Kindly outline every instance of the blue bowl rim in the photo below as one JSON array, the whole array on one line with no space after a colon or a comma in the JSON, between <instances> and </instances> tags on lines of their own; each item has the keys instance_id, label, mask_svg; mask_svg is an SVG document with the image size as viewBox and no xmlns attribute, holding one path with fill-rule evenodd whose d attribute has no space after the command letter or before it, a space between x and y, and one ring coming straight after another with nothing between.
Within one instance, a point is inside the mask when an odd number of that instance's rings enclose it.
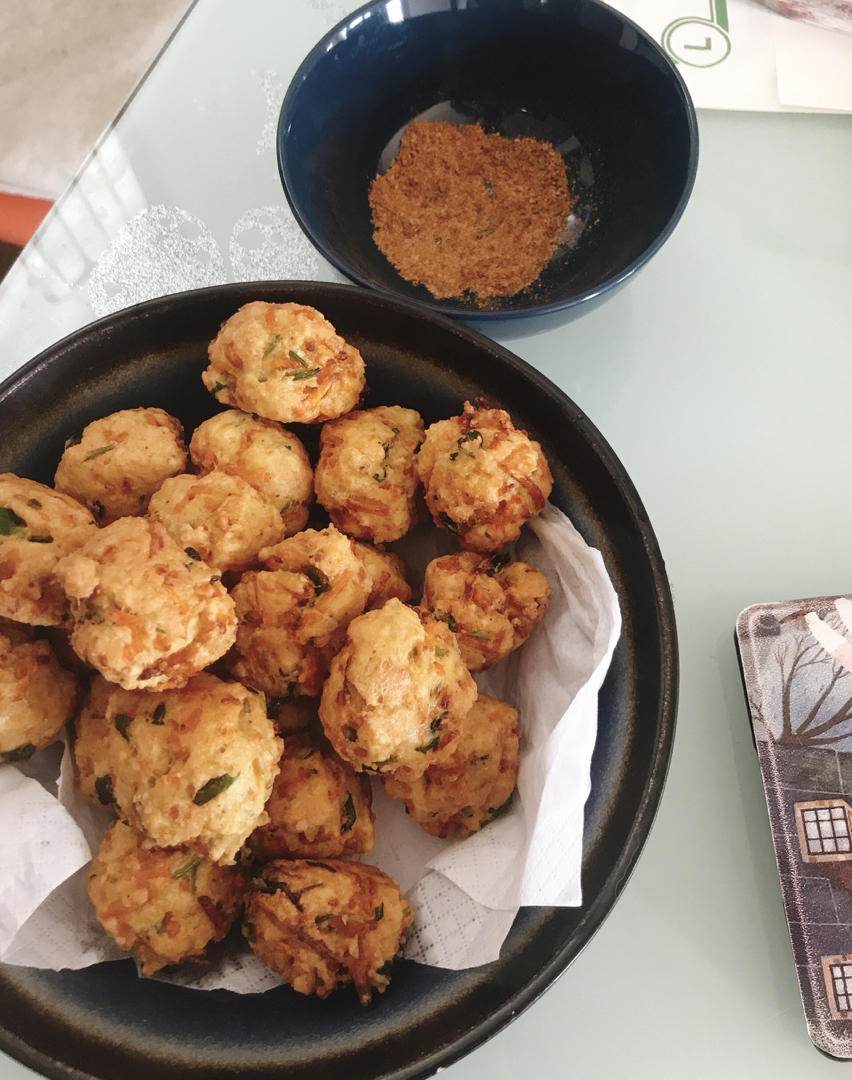
<instances>
[{"instance_id":1,"label":"blue bowl rim","mask_svg":"<svg viewBox=\"0 0 852 1080\"><path fill-rule=\"evenodd\" d=\"M656 52L671 76L678 91L687 124L689 147L686 177L681 195L668 220L652 242L627 266L598 285L566 299L519 309L470 309L428 298L416 300L432 310L457 318L479 322L520 319L557 312L568 312L619 288L650 260L669 238L679 221L691 196L697 172L699 151L698 123L694 104L685 82L676 65L658 42L633 20L602 0L584 0L584 2L608 11L630 28ZM319 253L349 279L366 287L388 295L412 297L370 279L353 267L331 247L323 242L301 211L291 190L290 173L284 154L284 146L293 108L293 101L304 79L319 58L326 54L334 39L356 22L360 23L369 12L386 6L389 0L369 0L329 29L307 54L292 77L281 106L276 133L276 155L279 174L286 199L298 224Z\"/></svg>"}]
</instances>

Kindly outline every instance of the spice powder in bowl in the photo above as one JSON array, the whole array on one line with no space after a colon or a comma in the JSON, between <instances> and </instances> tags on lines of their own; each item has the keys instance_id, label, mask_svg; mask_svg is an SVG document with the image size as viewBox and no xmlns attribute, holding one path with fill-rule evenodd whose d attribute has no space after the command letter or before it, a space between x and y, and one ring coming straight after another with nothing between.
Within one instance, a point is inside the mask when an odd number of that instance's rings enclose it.
<instances>
[{"instance_id":1,"label":"spice powder in bowl","mask_svg":"<svg viewBox=\"0 0 852 1080\"><path fill-rule=\"evenodd\" d=\"M457 125L439 121L414 121L405 129L396 158L386 172L373 180L369 195L375 243L401 275L412 284L424 284L435 298L472 296L481 307L496 298L511 296L532 285L548 263L563 235L572 204L564 162L552 144L529 137L512 139L485 132L479 124Z\"/></svg>"}]
</instances>

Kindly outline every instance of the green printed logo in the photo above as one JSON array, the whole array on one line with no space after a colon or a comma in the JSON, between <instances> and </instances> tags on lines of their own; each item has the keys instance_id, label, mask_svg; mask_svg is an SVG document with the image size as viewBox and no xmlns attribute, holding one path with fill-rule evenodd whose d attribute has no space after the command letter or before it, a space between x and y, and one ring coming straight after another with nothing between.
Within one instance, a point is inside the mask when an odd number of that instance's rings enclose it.
<instances>
[{"instance_id":1,"label":"green printed logo","mask_svg":"<svg viewBox=\"0 0 852 1080\"><path fill-rule=\"evenodd\" d=\"M710 0L710 17L688 16L675 19L667 25L662 34L661 41L664 48L675 61L695 67L705 68L714 66L724 61L731 51L731 44L726 0Z\"/></svg>"}]
</instances>

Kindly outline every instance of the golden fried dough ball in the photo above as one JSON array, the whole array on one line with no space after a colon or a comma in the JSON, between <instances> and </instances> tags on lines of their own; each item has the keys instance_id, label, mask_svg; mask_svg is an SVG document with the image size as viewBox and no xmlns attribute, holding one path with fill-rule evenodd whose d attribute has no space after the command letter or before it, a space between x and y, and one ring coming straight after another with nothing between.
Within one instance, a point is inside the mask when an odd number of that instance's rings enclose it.
<instances>
[{"instance_id":1,"label":"golden fried dough ball","mask_svg":"<svg viewBox=\"0 0 852 1080\"><path fill-rule=\"evenodd\" d=\"M285 535L284 524L278 511L262 494L240 477L216 469L202 476L184 474L167 479L150 500L149 517L163 525L174 541L187 552L196 552L204 562L218 570L240 572L256 564L259 550L282 539Z\"/></svg>"},{"instance_id":2,"label":"golden fried dough ball","mask_svg":"<svg viewBox=\"0 0 852 1080\"><path fill-rule=\"evenodd\" d=\"M380 607L389 599L394 597L406 603L412 598L412 589L408 581L408 571L402 557L398 554L362 541L353 541L353 550L365 566L371 582L371 586L366 605L366 611Z\"/></svg>"},{"instance_id":3,"label":"golden fried dough ball","mask_svg":"<svg viewBox=\"0 0 852 1080\"><path fill-rule=\"evenodd\" d=\"M77 678L61 667L49 642L45 640L35 640L28 631L0 619L0 761L8 762L26 760L37 750L50 745L73 713L77 692Z\"/></svg>"},{"instance_id":4,"label":"golden fried dough ball","mask_svg":"<svg viewBox=\"0 0 852 1080\"><path fill-rule=\"evenodd\" d=\"M78 551L62 559L56 571L71 601L72 626L71 642L76 652L111 681L127 689L160 689L182 686L190 676L222 656L232 644L236 631L234 604L214 572L193 553L180 548L161 525L145 518L123 518L96 532Z\"/></svg>"},{"instance_id":5,"label":"golden fried dough ball","mask_svg":"<svg viewBox=\"0 0 852 1080\"><path fill-rule=\"evenodd\" d=\"M239 622L235 647L227 661L231 674L252 686L276 696L319 695L330 659L341 645L349 621L364 610L370 584L366 570L353 551L351 541L331 525L323 531L307 530L260 551L260 560L272 570L246 573L232 591Z\"/></svg>"},{"instance_id":6,"label":"golden fried dough ball","mask_svg":"<svg viewBox=\"0 0 852 1080\"><path fill-rule=\"evenodd\" d=\"M261 563L270 570L300 571L307 567L312 568L305 571L315 580L320 595L326 595L330 590L332 576L336 580L353 577L369 589L369 578L361 560L357 557L355 542L331 524L322 530L306 529L273 545L261 549L259 556ZM330 581L324 582L323 577L328 577Z\"/></svg>"},{"instance_id":7,"label":"golden fried dough ball","mask_svg":"<svg viewBox=\"0 0 852 1080\"><path fill-rule=\"evenodd\" d=\"M229 863L252 831L267 820L264 807L271 792L283 744L268 719L263 695L204 672L193 677L182 689L156 693L124 690L100 684L77 719L74 754L78 778L83 793L105 803L113 801L121 818L144 834L157 846L168 847L189 844L216 862Z\"/></svg>"},{"instance_id":8,"label":"golden fried dough ball","mask_svg":"<svg viewBox=\"0 0 852 1080\"><path fill-rule=\"evenodd\" d=\"M436 524L454 533L464 548L482 552L493 552L517 538L524 523L542 510L552 489L553 479L539 444L514 427L508 413L482 405L476 407L466 402L461 416L437 422L429 427L417 459L417 468L425 490L427 507Z\"/></svg>"},{"instance_id":9,"label":"golden fried dough ball","mask_svg":"<svg viewBox=\"0 0 852 1080\"><path fill-rule=\"evenodd\" d=\"M285 535L292 535L304 527L308 519L308 508L313 496L313 472L304 445L295 435L276 422L256 417L237 409L228 409L211 417L196 428L190 441L189 452L194 465L203 473L216 469L239 476L263 494L280 512L285 528Z\"/></svg>"},{"instance_id":10,"label":"golden fried dough ball","mask_svg":"<svg viewBox=\"0 0 852 1080\"><path fill-rule=\"evenodd\" d=\"M269 859L289 857L320 858L368 852L374 845L373 815L371 810L372 794L369 781L331 753L323 752L307 734L296 734L284 738L284 749L272 794L266 805L269 822L252 833L249 845L256 856Z\"/></svg>"},{"instance_id":11,"label":"golden fried dough ball","mask_svg":"<svg viewBox=\"0 0 852 1080\"><path fill-rule=\"evenodd\" d=\"M473 673L492 666L524 642L549 607L550 591L546 576L522 561L509 562L508 557L480 555L474 552L462 552L434 559L426 566L422 605L448 624L457 636L463 660Z\"/></svg>"},{"instance_id":12,"label":"golden fried dough ball","mask_svg":"<svg viewBox=\"0 0 852 1080\"><path fill-rule=\"evenodd\" d=\"M383 992L389 984L391 963L401 952L405 934L413 919L412 910L391 878L374 866L337 860L316 861L280 860L268 863L250 883L246 896L244 932L255 955L300 993L325 998L336 989L353 985L363 1005L369 1003L374 989Z\"/></svg>"},{"instance_id":13,"label":"golden fried dough ball","mask_svg":"<svg viewBox=\"0 0 852 1080\"><path fill-rule=\"evenodd\" d=\"M481 693L464 722L460 739L454 751L446 761L432 765L419 778L412 780L389 774L384 780L386 792L393 797L403 799L411 816L430 834L444 838L456 830L468 835L477 831L492 820L511 798L517 780L519 732L517 711L507 704Z\"/></svg>"},{"instance_id":14,"label":"golden fried dough ball","mask_svg":"<svg viewBox=\"0 0 852 1080\"><path fill-rule=\"evenodd\" d=\"M304 616L310 612L317 599L316 585L308 575L286 572L248 571L232 591L238 622L235 646L225 661L233 677L268 694L284 698L300 695L312 696L319 693L334 646L317 646L303 627Z\"/></svg>"},{"instance_id":15,"label":"golden fried dough ball","mask_svg":"<svg viewBox=\"0 0 852 1080\"><path fill-rule=\"evenodd\" d=\"M320 423L337 417L356 407L365 385L364 363L360 353L337 334L330 322L314 308L296 303L271 303L256 301L245 305L223 323L217 336L209 345L209 366L201 375L205 385L219 402L284 423Z\"/></svg>"},{"instance_id":16,"label":"golden fried dough ball","mask_svg":"<svg viewBox=\"0 0 852 1080\"><path fill-rule=\"evenodd\" d=\"M103 525L122 517L146 514L149 499L166 478L186 471L187 455L181 422L160 408L136 408L119 411L86 425L80 438L69 440L56 471L54 483L57 490L67 493L90 508L97 521Z\"/></svg>"},{"instance_id":17,"label":"golden fried dough ball","mask_svg":"<svg viewBox=\"0 0 852 1080\"><path fill-rule=\"evenodd\" d=\"M190 848L178 847L169 849L150 847L141 835L122 822L114 822L109 828L89 870L88 888L98 919L121 950L139 952L143 974L150 975L164 967L186 961L204 961L206 945L224 938L239 913L245 888L245 874L234 868L223 868Z\"/></svg>"},{"instance_id":18,"label":"golden fried dough ball","mask_svg":"<svg viewBox=\"0 0 852 1080\"><path fill-rule=\"evenodd\" d=\"M68 620L69 602L56 575L56 564L62 557L75 550L98 530L90 512L74 499L36 482L9 474L0 474L0 616L28 624L57 626Z\"/></svg>"},{"instance_id":19,"label":"golden fried dough ball","mask_svg":"<svg viewBox=\"0 0 852 1080\"><path fill-rule=\"evenodd\" d=\"M365 613L350 623L343 648L333 660L320 702L320 717L326 734L336 752L358 771L390 772L403 769L412 776L420 775L432 762L445 759L457 743L461 724L476 698L476 684L461 659L456 638L445 624L428 613L391 599L380 609Z\"/></svg>"},{"instance_id":20,"label":"golden fried dough ball","mask_svg":"<svg viewBox=\"0 0 852 1080\"><path fill-rule=\"evenodd\" d=\"M423 421L417 411L397 406L388 406L351 412L337 420L326 423L321 430L321 450L315 473L316 497L338 528L351 536L379 543L396 540L408 533L419 518L418 494L419 486L415 454L424 437Z\"/></svg>"}]
</instances>

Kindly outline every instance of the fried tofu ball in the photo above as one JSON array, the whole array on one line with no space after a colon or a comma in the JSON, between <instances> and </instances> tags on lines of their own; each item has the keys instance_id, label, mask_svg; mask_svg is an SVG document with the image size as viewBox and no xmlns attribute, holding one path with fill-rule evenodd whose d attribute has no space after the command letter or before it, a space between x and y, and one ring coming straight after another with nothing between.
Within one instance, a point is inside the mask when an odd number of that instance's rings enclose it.
<instances>
[{"instance_id":1,"label":"fried tofu ball","mask_svg":"<svg viewBox=\"0 0 852 1080\"><path fill-rule=\"evenodd\" d=\"M313 496L313 472L305 447L295 435L276 422L256 417L237 409L228 409L213 416L198 426L193 433L189 447L190 456L197 469L203 473L217 469L242 478L269 500L280 513L288 536L303 529L308 519L308 508Z\"/></svg>"},{"instance_id":2,"label":"fried tofu ball","mask_svg":"<svg viewBox=\"0 0 852 1080\"><path fill-rule=\"evenodd\" d=\"M413 780L391 775L384 779L385 789L390 796L404 800L409 813L429 834L444 838L456 831L466 834L476 832L492 820L511 798L517 781L519 732L517 711L507 704L481 693L464 722L460 739L451 756L443 763L432 765L418 778Z\"/></svg>"},{"instance_id":3,"label":"fried tofu ball","mask_svg":"<svg viewBox=\"0 0 852 1080\"><path fill-rule=\"evenodd\" d=\"M36 482L10 474L0 474L0 616L32 625L59 626L69 619L69 602L56 575L56 565L60 559L80 546L97 531L96 523L87 509L74 499Z\"/></svg>"},{"instance_id":4,"label":"fried tofu ball","mask_svg":"<svg viewBox=\"0 0 852 1080\"><path fill-rule=\"evenodd\" d=\"M322 861L280 860L268 863L250 883L246 896L244 932L257 958L279 974L299 993L325 998L337 989L353 985L363 1005L369 1002L374 990L383 993L390 981L389 967L402 950L406 931L413 921L413 911L391 878L374 866L337 860Z\"/></svg>"},{"instance_id":5,"label":"fried tofu ball","mask_svg":"<svg viewBox=\"0 0 852 1080\"><path fill-rule=\"evenodd\" d=\"M323 752L307 734L295 734L284 739L284 749L272 794L266 805L269 822L252 833L248 844L255 855L267 859L290 857L321 858L368 852L374 845L373 815L371 810L372 794L369 781L331 753Z\"/></svg>"},{"instance_id":6,"label":"fried tofu ball","mask_svg":"<svg viewBox=\"0 0 852 1080\"><path fill-rule=\"evenodd\" d=\"M427 612L391 599L380 609L365 613L350 623L343 648L334 658L320 701L320 717L325 732L335 751L358 771L391 772L403 769L406 775L419 776L431 763L448 758L458 740L461 724L476 698L476 685L461 658L456 638L446 625Z\"/></svg>"},{"instance_id":7,"label":"fried tofu ball","mask_svg":"<svg viewBox=\"0 0 852 1080\"><path fill-rule=\"evenodd\" d=\"M553 479L540 445L514 426L508 412L466 402L461 416L437 422L429 427L417 459L417 468L425 490L427 507L435 523L455 534L464 548L481 552L494 552L518 537L524 523L542 510L552 489Z\"/></svg>"},{"instance_id":8,"label":"fried tofu ball","mask_svg":"<svg viewBox=\"0 0 852 1080\"><path fill-rule=\"evenodd\" d=\"M446 622L456 634L463 659L470 671L477 672L489 668L524 643L549 606L550 592L546 576L522 561L509 562L507 557L495 556L490 558L473 552L463 552L434 559L426 566L422 605Z\"/></svg>"},{"instance_id":9,"label":"fried tofu ball","mask_svg":"<svg viewBox=\"0 0 852 1080\"><path fill-rule=\"evenodd\" d=\"M264 696L205 672L193 677L182 689L156 693L124 690L100 684L77 719L74 752L78 781L84 794L106 804L113 801L120 817L159 846L170 847L187 844L217 862L230 863L249 835L267 820L264 808L271 792L283 746L267 716Z\"/></svg>"},{"instance_id":10,"label":"fried tofu ball","mask_svg":"<svg viewBox=\"0 0 852 1080\"><path fill-rule=\"evenodd\" d=\"M37 750L50 745L73 713L78 688L76 676L61 667L49 642L45 640L37 640L23 628L0 619L0 761L7 762L26 760Z\"/></svg>"},{"instance_id":11,"label":"fried tofu ball","mask_svg":"<svg viewBox=\"0 0 852 1080\"><path fill-rule=\"evenodd\" d=\"M161 525L145 518L123 518L96 532L79 550L60 561L56 572L70 599L73 624L71 643L76 652L110 681L128 689L161 689L182 686L189 677L221 657L233 643L236 631L234 603L209 566L176 544Z\"/></svg>"},{"instance_id":12,"label":"fried tofu ball","mask_svg":"<svg viewBox=\"0 0 852 1080\"><path fill-rule=\"evenodd\" d=\"M70 495L88 507L101 526L122 517L146 514L149 498L166 478L186 471L187 455L181 422L160 408L136 408L117 411L86 426L80 438L69 440L56 471L54 483L57 490Z\"/></svg>"},{"instance_id":13,"label":"fried tofu ball","mask_svg":"<svg viewBox=\"0 0 852 1080\"><path fill-rule=\"evenodd\" d=\"M307 530L261 551L260 558L272 570L245 573L232 592L239 621L234 649L226 661L232 674L248 684L275 696L290 697L295 695L318 696L332 657L342 643L348 622L363 611L371 585L366 570L353 551L351 541L331 525L323 531Z\"/></svg>"},{"instance_id":14,"label":"fried tofu ball","mask_svg":"<svg viewBox=\"0 0 852 1080\"><path fill-rule=\"evenodd\" d=\"M149 517L163 525L174 541L187 553L196 552L204 562L218 570L240 572L256 564L258 553L262 547L276 543L285 536L284 524L278 511L262 494L240 477L218 470L214 470L202 476L184 474L167 479L150 500Z\"/></svg>"},{"instance_id":15,"label":"fried tofu ball","mask_svg":"<svg viewBox=\"0 0 852 1080\"><path fill-rule=\"evenodd\" d=\"M202 375L205 386L219 402L283 423L321 423L344 414L356 406L365 387L364 362L358 350L348 344L322 314L314 308L296 303L271 303L255 301L245 305L223 323L217 336L209 345L209 365Z\"/></svg>"},{"instance_id":16,"label":"fried tofu ball","mask_svg":"<svg viewBox=\"0 0 852 1080\"><path fill-rule=\"evenodd\" d=\"M371 582L371 586L366 605L366 611L383 606L386 601L394 597L406 603L412 598L412 589L408 581L408 571L402 558L399 554L385 550L362 541L353 541L353 549L366 568Z\"/></svg>"},{"instance_id":17,"label":"fried tofu ball","mask_svg":"<svg viewBox=\"0 0 852 1080\"><path fill-rule=\"evenodd\" d=\"M167 966L187 961L203 962L208 944L223 939L240 911L246 883L244 873L234 868L224 868L186 847L165 848L150 847L141 835L122 822L114 822L109 828L89 870L88 890L98 918L105 930L122 950L138 952L143 974L150 975Z\"/></svg>"},{"instance_id":18,"label":"fried tofu ball","mask_svg":"<svg viewBox=\"0 0 852 1080\"><path fill-rule=\"evenodd\" d=\"M419 484L415 455L424 437L423 421L417 411L397 406L352 411L338 420L327 422L321 430L321 450L315 473L316 497L338 529L354 537L379 543L397 540L406 534L420 518L420 509L417 499Z\"/></svg>"}]
</instances>

